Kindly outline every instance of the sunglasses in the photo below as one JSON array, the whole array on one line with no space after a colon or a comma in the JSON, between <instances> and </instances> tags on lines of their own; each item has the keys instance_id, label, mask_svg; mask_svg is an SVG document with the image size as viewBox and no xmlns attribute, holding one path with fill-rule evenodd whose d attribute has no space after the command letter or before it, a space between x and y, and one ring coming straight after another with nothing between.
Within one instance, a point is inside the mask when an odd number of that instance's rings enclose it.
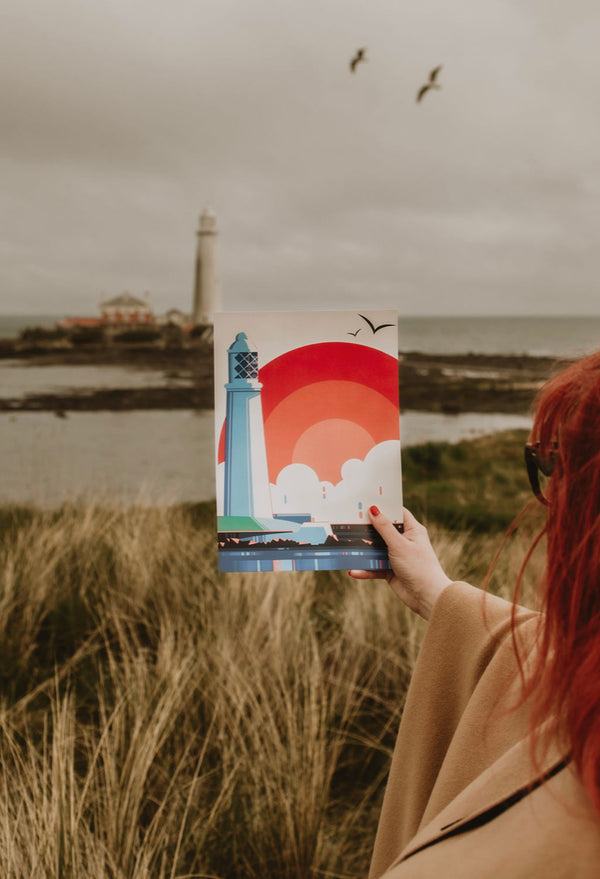
<instances>
[{"instance_id":1,"label":"sunglasses","mask_svg":"<svg viewBox=\"0 0 600 879\"><path fill-rule=\"evenodd\" d=\"M525 462L530 483L533 493L540 502L545 505L549 503L543 492L540 482L540 473L546 477L550 477L554 470L558 447L558 443L553 443L553 446L548 457L541 458L540 453L540 442L532 443L525 443Z\"/></svg>"}]
</instances>

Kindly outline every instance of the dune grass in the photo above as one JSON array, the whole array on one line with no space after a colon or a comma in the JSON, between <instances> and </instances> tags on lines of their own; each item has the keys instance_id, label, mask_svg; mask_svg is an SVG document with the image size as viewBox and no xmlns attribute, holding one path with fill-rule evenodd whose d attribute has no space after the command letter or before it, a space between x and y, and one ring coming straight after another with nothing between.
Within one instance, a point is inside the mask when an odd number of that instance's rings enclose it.
<instances>
[{"instance_id":1,"label":"dune grass","mask_svg":"<svg viewBox=\"0 0 600 879\"><path fill-rule=\"evenodd\" d=\"M266 877L292 879L364 877L367 871L385 779L408 682L423 631L421 621L403 609L383 581L354 582L343 573L218 575L212 507L128 508L88 504L47 511L4 509L0 521L0 873L4 877L156 879ZM447 529L431 521L432 539L450 575L480 583L500 540L494 516L486 533ZM497 568L491 588L509 592L531 536L525 526L510 541ZM541 558L534 559L529 583L540 576Z\"/></svg>"}]
</instances>

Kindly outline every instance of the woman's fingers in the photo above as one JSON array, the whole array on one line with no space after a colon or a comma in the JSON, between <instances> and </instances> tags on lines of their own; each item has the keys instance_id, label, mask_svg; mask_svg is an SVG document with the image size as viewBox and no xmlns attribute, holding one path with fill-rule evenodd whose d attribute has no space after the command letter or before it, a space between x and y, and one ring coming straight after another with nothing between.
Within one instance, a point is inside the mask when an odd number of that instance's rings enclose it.
<instances>
[{"instance_id":1,"label":"woman's fingers","mask_svg":"<svg viewBox=\"0 0 600 879\"><path fill-rule=\"evenodd\" d=\"M406 507L403 507L403 515L404 533L406 534L412 531L424 528L424 527Z\"/></svg>"},{"instance_id":2,"label":"woman's fingers","mask_svg":"<svg viewBox=\"0 0 600 879\"><path fill-rule=\"evenodd\" d=\"M390 572L381 570L349 570L348 573L350 576L356 579L386 579Z\"/></svg>"},{"instance_id":3,"label":"woman's fingers","mask_svg":"<svg viewBox=\"0 0 600 879\"><path fill-rule=\"evenodd\" d=\"M382 513L375 505L368 510L373 525L387 545L391 571L366 571L350 570L349 575L357 579L386 579L400 599L409 607L427 619L435 602L443 590L451 581L442 568L429 540L427 530L408 510L404 508L404 531L400 534L394 522Z\"/></svg>"},{"instance_id":4,"label":"woman's fingers","mask_svg":"<svg viewBox=\"0 0 600 879\"><path fill-rule=\"evenodd\" d=\"M389 546L390 542L395 543L401 537L400 533L394 523L378 509L378 507L373 505L369 509L370 518L373 525L381 536Z\"/></svg>"}]
</instances>

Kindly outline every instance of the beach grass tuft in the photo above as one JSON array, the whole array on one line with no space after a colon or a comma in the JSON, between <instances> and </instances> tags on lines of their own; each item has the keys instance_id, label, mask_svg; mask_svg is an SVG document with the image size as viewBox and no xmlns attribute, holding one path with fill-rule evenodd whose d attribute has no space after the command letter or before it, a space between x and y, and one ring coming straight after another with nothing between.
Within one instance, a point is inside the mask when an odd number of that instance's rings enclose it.
<instances>
[{"instance_id":1,"label":"beach grass tuft","mask_svg":"<svg viewBox=\"0 0 600 879\"><path fill-rule=\"evenodd\" d=\"M158 879L262 877L347 879L366 875L384 786L408 682L423 632L423 622L402 607L383 581L354 581L342 572L219 575L212 506L152 507L85 503L50 511L5 508L0 518L0 874L7 877ZM430 519L432 541L451 576L480 583L502 537L493 516L487 529L451 529ZM523 527L509 541L492 581L493 590L509 594L531 536ZM428 468L437 453L441 461L435 479L445 478L453 454L442 448L413 463ZM525 587L530 589L541 574L542 558L537 554Z\"/></svg>"}]
</instances>

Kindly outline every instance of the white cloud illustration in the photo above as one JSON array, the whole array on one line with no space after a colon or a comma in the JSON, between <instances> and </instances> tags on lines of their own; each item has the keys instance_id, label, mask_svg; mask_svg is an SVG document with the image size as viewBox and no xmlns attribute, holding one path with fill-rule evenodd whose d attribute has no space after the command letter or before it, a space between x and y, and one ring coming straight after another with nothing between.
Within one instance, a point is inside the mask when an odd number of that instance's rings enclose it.
<instances>
[{"instance_id":1,"label":"white cloud illustration","mask_svg":"<svg viewBox=\"0 0 600 879\"><path fill-rule=\"evenodd\" d=\"M400 441L390 440L374 446L363 461L356 459L347 460L342 467L342 479L337 485L319 480L316 473L307 465L293 464L286 467L279 474L276 485L270 485L274 512L282 514L305 513L311 512L316 520L335 522L368 522L367 508L372 504L377 504L391 519L402 520L402 498L400 452Z\"/></svg>"}]
</instances>

